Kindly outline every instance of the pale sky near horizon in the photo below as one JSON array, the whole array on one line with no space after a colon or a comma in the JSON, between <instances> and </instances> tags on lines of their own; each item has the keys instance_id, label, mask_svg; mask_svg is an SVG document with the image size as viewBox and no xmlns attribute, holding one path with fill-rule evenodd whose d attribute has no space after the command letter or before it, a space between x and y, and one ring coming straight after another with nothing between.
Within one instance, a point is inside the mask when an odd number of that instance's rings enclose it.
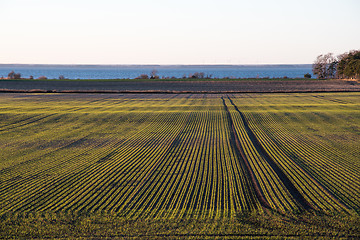
<instances>
[{"instance_id":1,"label":"pale sky near horizon","mask_svg":"<svg viewBox=\"0 0 360 240\"><path fill-rule=\"evenodd\" d=\"M127 0L0 0L1 17L0 22L1 35L0 40L0 63L59 64L295 64L312 63L319 54L331 52L338 54L354 49L360 49L360 0L354 0L245 0Z\"/></svg>"}]
</instances>

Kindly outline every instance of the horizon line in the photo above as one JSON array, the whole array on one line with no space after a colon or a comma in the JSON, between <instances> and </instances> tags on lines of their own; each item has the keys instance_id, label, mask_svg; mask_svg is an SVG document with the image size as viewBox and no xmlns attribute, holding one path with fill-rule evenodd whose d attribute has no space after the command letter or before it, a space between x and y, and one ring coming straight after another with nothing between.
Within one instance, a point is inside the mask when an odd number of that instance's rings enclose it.
<instances>
[{"instance_id":1,"label":"horizon line","mask_svg":"<svg viewBox=\"0 0 360 240\"><path fill-rule=\"evenodd\" d=\"M314 63L260 63L252 64L254 63L248 64L220 64L222 63L216 64L154 64L135 64L131 63L127 64L103 64L77 63L0 63L0 65L31 65L52 66L150 66L202 66L277 66L282 65L280 66L303 65L311 65Z\"/></svg>"}]
</instances>

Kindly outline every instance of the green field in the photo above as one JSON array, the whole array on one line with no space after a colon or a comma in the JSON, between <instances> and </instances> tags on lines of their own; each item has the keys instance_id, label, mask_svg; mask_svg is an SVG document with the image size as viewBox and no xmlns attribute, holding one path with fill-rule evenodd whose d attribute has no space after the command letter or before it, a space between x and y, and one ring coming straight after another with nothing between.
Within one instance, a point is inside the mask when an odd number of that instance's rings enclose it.
<instances>
[{"instance_id":1,"label":"green field","mask_svg":"<svg viewBox=\"0 0 360 240\"><path fill-rule=\"evenodd\" d=\"M348 93L237 94L222 95L190 94L105 95L97 94L0 94L0 238L112 237L169 238L267 238L360 237L360 92Z\"/></svg>"}]
</instances>

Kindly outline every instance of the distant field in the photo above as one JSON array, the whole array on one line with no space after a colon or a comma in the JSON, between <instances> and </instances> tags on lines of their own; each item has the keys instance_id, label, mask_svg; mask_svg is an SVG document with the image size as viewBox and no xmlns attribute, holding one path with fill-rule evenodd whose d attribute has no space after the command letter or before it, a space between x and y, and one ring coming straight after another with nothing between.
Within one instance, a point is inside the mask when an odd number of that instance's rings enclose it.
<instances>
[{"instance_id":1,"label":"distant field","mask_svg":"<svg viewBox=\"0 0 360 240\"><path fill-rule=\"evenodd\" d=\"M117 79L111 80L105 79L101 80L0 80L0 92L18 91L60 92L104 92L113 93L146 92L159 93L163 92L168 93L185 93L189 92L196 93L255 93L278 92L326 92L330 91L334 92L343 91L360 91L360 82L356 81L332 80L296 79L180 79L158 80L140 80Z\"/></svg>"},{"instance_id":2,"label":"distant field","mask_svg":"<svg viewBox=\"0 0 360 240\"><path fill-rule=\"evenodd\" d=\"M284 93L262 94L70 94L0 94L0 237L21 237L25 238L88 237L196 238L279 237L360 237L360 93Z\"/></svg>"}]
</instances>

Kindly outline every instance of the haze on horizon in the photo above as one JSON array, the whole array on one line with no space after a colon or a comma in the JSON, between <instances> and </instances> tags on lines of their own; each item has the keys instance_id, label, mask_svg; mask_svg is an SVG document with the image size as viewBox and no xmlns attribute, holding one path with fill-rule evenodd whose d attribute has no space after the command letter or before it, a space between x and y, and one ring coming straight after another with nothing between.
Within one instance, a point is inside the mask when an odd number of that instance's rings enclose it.
<instances>
[{"instance_id":1,"label":"haze on horizon","mask_svg":"<svg viewBox=\"0 0 360 240\"><path fill-rule=\"evenodd\" d=\"M300 1L278 0L269 1L265 0L246 1L242 0L184 0L180 1L158 0L97 0L1 0L0 5L2 19L0 24L2 33L0 40L0 63L5 64L13 63L24 64L307 64L312 63L319 54L331 52L338 54L354 49L360 49L360 31L358 30L360 22L360 0L304 0Z\"/></svg>"}]
</instances>

